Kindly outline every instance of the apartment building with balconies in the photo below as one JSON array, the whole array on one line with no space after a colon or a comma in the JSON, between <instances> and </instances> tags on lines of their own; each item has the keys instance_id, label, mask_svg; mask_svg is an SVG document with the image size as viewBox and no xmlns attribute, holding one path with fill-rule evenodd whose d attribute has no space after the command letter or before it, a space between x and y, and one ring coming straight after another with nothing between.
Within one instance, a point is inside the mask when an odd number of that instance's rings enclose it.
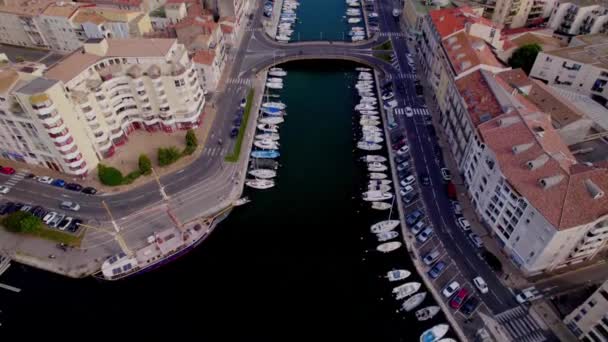
<instances>
[{"instance_id":1,"label":"apartment building with balconies","mask_svg":"<svg viewBox=\"0 0 608 342\"><path fill-rule=\"evenodd\" d=\"M582 341L608 341L608 281L606 281L580 305L564 318L564 322L569 329Z\"/></svg>"},{"instance_id":2,"label":"apartment building with balconies","mask_svg":"<svg viewBox=\"0 0 608 342\"><path fill-rule=\"evenodd\" d=\"M573 36L608 32L608 5L594 1L587 0L573 1L565 1L558 1L551 14L548 26L556 31L556 33L569 37Z\"/></svg>"},{"instance_id":3,"label":"apartment building with balconies","mask_svg":"<svg viewBox=\"0 0 608 342\"><path fill-rule=\"evenodd\" d=\"M0 3L0 43L20 46L42 48L49 48L48 43L43 35L38 19L40 15L47 7L55 2L54 0L2 0Z\"/></svg>"},{"instance_id":4,"label":"apartment building with balconies","mask_svg":"<svg viewBox=\"0 0 608 342\"><path fill-rule=\"evenodd\" d=\"M93 39L85 42L84 46L53 65L38 77L25 81L23 87L13 87L9 92L18 102L38 132L46 132L43 145L55 155L53 166L46 165L60 171L76 175L84 175L105 158L111 157L117 148L127 143L129 134L139 128L149 132L162 131L171 132L176 130L194 128L200 124L202 111L205 102L197 71L188 56L186 49L174 39L127 39L119 40ZM25 155L24 150L15 148L14 153ZM8 158L28 162L34 162L26 158L12 158ZM6 122L1 126L11 127L10 123Z\"/></svg>"},{"instance_id":5,"label":"apartment building with balconies","mask_svg":"<svg viewBox=\"0 0 608 342\"><path fill-rule=\"evenodd\" d=\"M608 36L601 34L590 35L575 37L568 47L539 53L529 75L550 85L593 97L604 101L608 100L608 43Z\"/></svg>"},{"instance_id":6,"label":"apartment building with balconies","mask_svg":"<svg viewBox=\"0 0 608 342\"><path fill-rule=\"evenodd\" d=\"M514 28L520 28L528 25L532 25L542 23L551 14L550 8L556 0L471 0L464 2L472 6L481 6L483 9L483 16L497 24L505 27Z\"/></svg>"}]
</instances>

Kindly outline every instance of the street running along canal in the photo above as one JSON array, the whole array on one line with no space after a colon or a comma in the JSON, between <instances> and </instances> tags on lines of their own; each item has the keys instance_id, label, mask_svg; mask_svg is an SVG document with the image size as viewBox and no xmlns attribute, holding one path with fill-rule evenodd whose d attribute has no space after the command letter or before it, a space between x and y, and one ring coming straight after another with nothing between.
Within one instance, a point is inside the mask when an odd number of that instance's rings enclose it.
<instances>
[{"instance_id":1,"label":"street running along canal","mask_svg":"<svg viewBox=\"0 0 608 342\"><path fill-rule=\"evenodd\" d=\"M374 249L379 244L369 230L370 224L387 218L388 211L373 211L360 198L367 181L364 164L357 160L363 154L354 148L360 136L359 119L352 111L358 99L354 86L357 75L354 63L315 61L286 63L285 89L281 90L281 99L288 105L286 121L281 128L281 155L276 188L248 193L253 202L234 210L202 245L191 253L155 271L117 282L105 282L94 279L72 280L17 264L7 272L3 280L24 290L18 294L0 291L0 336L25 336L42 331L63 336L58 327L66 327L71 336L103 330L145 336L158 330L171 330L174 336L194 334L202 341L278 340L283 341L305 340L408 341L416 341L423 330L446 320L441 313L429 322L417 323L413 313L395 313L400 304L392 298L391 288L396 285L383 278L391 268L405 268L413 273L407 281L420 281L404 247L390 254L381 254ZM430 294L420 307L432 304Z\"/></svg>"}]
</instances>

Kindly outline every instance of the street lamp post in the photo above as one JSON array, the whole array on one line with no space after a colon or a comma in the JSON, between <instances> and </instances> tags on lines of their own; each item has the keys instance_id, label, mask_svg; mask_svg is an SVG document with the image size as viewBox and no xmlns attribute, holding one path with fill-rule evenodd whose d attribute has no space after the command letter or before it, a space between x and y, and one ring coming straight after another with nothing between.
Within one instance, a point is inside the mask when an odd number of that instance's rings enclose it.
<instances>
[{"instance_id":1,"label":"street lamp post","mask_svg":"<svg viewBox=\"0 0 608 342\"><path fill-rule=\"evenodd\" d=\"M161 195L163 198L163 200L167 201L169 200L169 196L166 193L164 189L164 187L161 183L159 178L157 174L153 168L151 168L151 170L159 187Z\"/></svg>"}]
</instances>

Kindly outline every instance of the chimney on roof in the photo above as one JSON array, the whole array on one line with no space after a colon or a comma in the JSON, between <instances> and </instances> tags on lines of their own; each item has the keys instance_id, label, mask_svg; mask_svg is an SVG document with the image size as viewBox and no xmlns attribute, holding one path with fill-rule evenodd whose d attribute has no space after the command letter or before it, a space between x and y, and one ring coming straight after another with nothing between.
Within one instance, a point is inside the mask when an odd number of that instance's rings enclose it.
<instances>
[{"instance_id":1,"label":"chimney on roof","mask_svg":"<svg viewBox=\"0 0 608 342\"><path fill-rule=\"evenodd\" d=\"M106 39L104 38L91 38L93 39L89 39L84 43L83 47L83 51L86 53L93 54L99 56L105 56L107 52L108 48L108 43Z\"/></svg>"},{"instance_id":2,"label":"chimney on roof","mask_svg":"<svg viewBox=\"0 0 608 342\"><path fill-rule=\"evenodd\" d=\"M518 154L524 152L534 145L535 144L531 142L529 143L521 144L513 146L512 149L512 150L514 154Z\"/></svg>"},{"instance_id":3,"label":"chimney on roof","mask_svg":"<svg viewBox=\"0 0 608 342\"><path fill-rule=\"evenodd\" d=\"M590 179L586 179L584 182L587 190L592 198L593 199L598 199L603 197L604 195L604 191Z\"/></svg>"},{"instance_id":4,"label":"chimney on roof","mask_svg":"<svg viewBox=\"0 0 608 342\"><path fill-rule=\"evenodd\" d=\"M504 117L499 119L498 122L499 127L503 127L501 128L507 127L518 122L520 122L520 119L516 116L507 116L509 117Z\"/></svg>"},{"instance_id":5,"label":"chimney on roof","mask_svg":"<svg viewBox=\"0 0 608 342\"><path fill-rule=\"evenodd\" d=\"M548 189L560 183L564 177L565 176L561 174L557 174L557 175L539 179L539 185L544 189Z\"/></svg>"},{"instance_id":6,"label":"chimney on roof","mask_svg":"<svg viewBox=\"0 0 608 342\"><path fill-rule=\"evenodd\" d=\"M531 170L534 170L539 168L545 164L549 159L549 156L545 154L541 154L540 156L533 160L531 160L526 163L527 167Z\"/></svg>"}]
</instances>

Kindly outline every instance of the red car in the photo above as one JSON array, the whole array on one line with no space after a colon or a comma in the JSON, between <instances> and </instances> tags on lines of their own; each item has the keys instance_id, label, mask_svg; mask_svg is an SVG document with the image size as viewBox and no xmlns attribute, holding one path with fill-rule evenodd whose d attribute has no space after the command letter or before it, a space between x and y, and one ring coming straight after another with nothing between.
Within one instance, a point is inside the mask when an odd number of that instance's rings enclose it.
<instances>
[{"instance_id":1,"label":"red car","mask_svg":"<svg viewBox=\"0 0 608 342\"><path fill-rule=\"evenodd\" d=\"M4 174L11 175L15 173L16 172L14 168L8 167L2 167L0 170L0 172Z\"/></svg>"},{"instance_id":2,"label":"red car","mask_svg":"<svg viewBox=\"0 0 608 342\"><path fill-rule=\"evenodd\" d=\"M463 304L467 298L469 294L469 292L467 288L462 288L457 292L451 300L450 303L450 307L456 310L458 310Z\"/></svg>"}]
</instances>

